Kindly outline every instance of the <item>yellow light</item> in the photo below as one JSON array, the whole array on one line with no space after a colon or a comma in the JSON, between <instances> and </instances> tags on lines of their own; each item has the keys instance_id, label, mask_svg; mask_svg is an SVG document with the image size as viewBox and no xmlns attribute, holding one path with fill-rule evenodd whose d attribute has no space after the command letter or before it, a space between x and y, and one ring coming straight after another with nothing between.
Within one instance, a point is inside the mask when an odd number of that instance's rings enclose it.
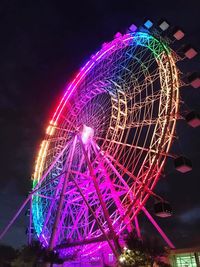
<instances>
[{"instance_id":1,"label":"yellow light","mask_svg":"<svg viewBox=\"0 0 200 267\"><path fill-rule=\"evenodd\" d=\"M50 125L49 125L46 130L46 134L49 134L51 127Z\"/></svg>"},{"instance_id":2,"label":"yellow light","mask_svg":"<svg viewBox=\"0 0 200 267\"><path fill-rule=\"evenodd\" d=\"M46 134L52 136L54 133L56 128L55 127L56 123L55 122L52 126L51 124L47 127L46 132Z\"/></svg>"},{"instance_id":3,"label":"yellow light","mask_svg":"<svg viewBox=\"0 0 200 267\"><path fill-rule=\"evenodd\" d=\"M122 264L125 260L125 257L124 256L120 256L119 260Z\"/></svg>"},{"instance_id":4,"label":"yellow light","mask_svg":"<svg viewBox=\"0 0 200 267\"><path fill-rule=\"evenodd\" d=\"M49 142L47 140L43 140L40 146L40 148L36 162L34 175L33 179L39 181L40 177L41 179L43 169L44 167L44 161L47 153Z\"/></svg>"}]
</instances>

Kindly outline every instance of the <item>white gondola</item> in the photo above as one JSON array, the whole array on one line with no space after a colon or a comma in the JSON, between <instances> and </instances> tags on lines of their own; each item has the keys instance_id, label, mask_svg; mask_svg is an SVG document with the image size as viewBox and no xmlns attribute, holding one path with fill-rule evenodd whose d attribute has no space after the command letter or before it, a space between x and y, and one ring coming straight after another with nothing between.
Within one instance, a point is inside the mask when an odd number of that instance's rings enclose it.
<instances>
[{"instance_id":1,"label":"white gondola","mask_svg":"<svg viewBox=\"0 0 200 267\"><path fill-rule=\"evenodd\" d=\"M183 156L181 156L177 158L174 161L175 169L180 172L183 173L184 173L188 172L192 170L192 162L187 158Z\"/></svg>"},{"instance_id":2,"label":"white gondola","mask_svg":"<svg viewBox=\"0 0 200 267\"><path fill-rule=\"evenodd\" d=\"M172 215L172 209L169 203L170 202L164 201L157 201L154 205L154 211L156 216L164 218L169 217Z\"/></svg>"}]
</instances>

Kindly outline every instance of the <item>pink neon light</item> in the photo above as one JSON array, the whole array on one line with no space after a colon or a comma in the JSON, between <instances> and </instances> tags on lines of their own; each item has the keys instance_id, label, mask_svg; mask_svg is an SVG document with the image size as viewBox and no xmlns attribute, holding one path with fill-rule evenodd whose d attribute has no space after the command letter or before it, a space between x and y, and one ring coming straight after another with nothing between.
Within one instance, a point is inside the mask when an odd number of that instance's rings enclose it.
<instances>
[{"instance_id":1,"label":"pink neon light","mask_svg":"<svg viewBox=\"0 0 200 267\"><path fill-rule=\"evenodd\" d=\"M71 88L71 90L67 96L67 97L57 116L55 120L56 124L58 120L60 115L66 104L69 98L73 92L74 90L81 80L85 75L91 68L94 64L93 62L90 67L85 71L76 83L75 83L73 87L72 88L73 82L67 90L67 93ZM56 114L55 115L56 117Z\"/></svg>"},{"instance_id":2,"label":"pink neon light","mask_svg":"<svg viewBox=\"0 0 200 267\"><path fill-rule=\"evenodd\" d=\"M77 86L81 81L83 78L94 65L94 64L104 56L115 47L117 43L122 41L125 45L127 41L132 39L133 37L133 35L127 34L125 35L120 37L113 41L114 42L109 43L103 47L103 49L97 52L85 65L76 76L74 80L71 83L66 89L65 93L56 109L56 110L51 121L51 123L56 124L66 104L73 92Z\"/></svg>"}]
</instances>

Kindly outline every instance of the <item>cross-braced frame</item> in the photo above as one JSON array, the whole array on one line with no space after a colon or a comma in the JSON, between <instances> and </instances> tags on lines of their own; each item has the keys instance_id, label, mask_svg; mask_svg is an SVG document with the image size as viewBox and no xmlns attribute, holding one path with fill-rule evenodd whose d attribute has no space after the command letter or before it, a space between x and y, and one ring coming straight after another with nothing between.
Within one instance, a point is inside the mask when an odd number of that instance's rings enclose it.
<instances>
[{"instance_id":1,"label":"cross-braced frame","mask_svg":"<svg viewBox=\"0 0 200 267\"><path fill-rule=\"evenodd\" d=\"M138 230L137 216L144 206L149 196L154 194L153 190L166 160L174 134L179 104L179 84L178 71L176 67L176 59L167 44L147 33L138 32L121 36L103 47L101 51L94 55L69 86L48 128L46 138L42 144L36 164L34 176L34 186L36 190L32 197L33 219L34 227L41 242L52 249L56 247L65 255L88 255L108 243L116 256L120 249L119 235L125 231Z\"/></svg>"}]
</instances>

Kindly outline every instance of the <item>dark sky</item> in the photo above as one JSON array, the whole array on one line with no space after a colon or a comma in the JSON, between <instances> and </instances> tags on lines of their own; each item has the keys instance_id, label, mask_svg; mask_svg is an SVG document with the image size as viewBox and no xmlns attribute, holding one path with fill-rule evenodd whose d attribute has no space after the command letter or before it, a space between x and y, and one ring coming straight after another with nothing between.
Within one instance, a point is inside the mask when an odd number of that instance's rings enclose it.
<instances>
[{"instance_id":1,"label":"dark sky","mask_svg":"<svg viewBox=\"0 0 200 267\"><path fill-rule=\"evenodd\" d=\"M145 17L149 17L156 22L162 17L167 18L172 25L180 25L186 32L185 42L191 42L200 49L200 0L185 1L181 0L168 1L126 0L114 0L57 1L45 0L37 1L23 0L1 0L0 7L0 153L0 180L1 184L0 205L0 229L4 227L32 187L30 179L33 169L35 156L40 142L44 134L47 123L63 92L64 86L87 60L90 55L99 49L102 43L111 40L117 31L125 32L128 26L134 23L139 26ZM200 238L200 199L199 195L200 185L200 129L192 129L182 121L177 124L177 133L179 137L179 146L178 151L188 156L193 162L193 168L192 172L182 175L174 171L172 162L168 163L166 178L162 178L157 188L157 192L167 198L171 203L174 209L173 217L158 221L175 244L179 247L197 245ZM24 213L5 237L3 242L19 246L25 242L25 235L26 219ZM182 88L181 93L187 107L200 111L200 89ZM187 71L200 70L200 54L195 60L184 62L180 67ZM140 222L146 231L154 231L142 216Z\"/></svg>"}]
</instances>

